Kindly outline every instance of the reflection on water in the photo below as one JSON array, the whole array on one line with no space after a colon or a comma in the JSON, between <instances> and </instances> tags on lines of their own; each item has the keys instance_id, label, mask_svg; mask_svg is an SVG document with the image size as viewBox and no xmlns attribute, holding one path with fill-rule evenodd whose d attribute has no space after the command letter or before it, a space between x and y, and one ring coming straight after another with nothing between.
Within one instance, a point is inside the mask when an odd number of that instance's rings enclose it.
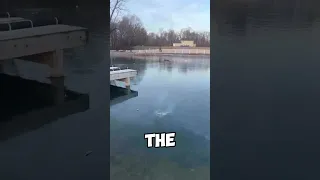
<instances>
[{"instance_id":1,"label":"reflection on water","mask_svg":"<svg viewBox=\"0 0 320 180\"><path fill-rule=\"evenodd\" d=\"M0 77L1 86L0 93L0 97L1 101L0 106L1 111L0 116L0 140L5 140L39 128L46 124L65 116L87 110L89 107L89 99L88 95L80 94L69 90L65 90L63 78L55 78L51 79L51 84L45 84L34 81L22 79L23 78L1 74Z\"/></svg>"},{"instance_id":2,"label":"reflection on water","mask_svg":"<svg viewBox=\"0 0 320 180\"><path fill-rule=\"evenodd\" d=\"M112 106L116 104L121 103L127 100L138 96L138 92L136 91L131 90L126 88L122 88L110 85L110 106Z\"/></svg>"},{"instance_id":3,"label":"reflection on water","mask_svg":"<svg viewBox=\"0 0 320 180\"><path fill-rule=\"evenodd\" d=\"M209 136L210 132L209 127L210 121L209 102L210 97L209 90L210 80L209 76L210 70L210 61L208 57L165 57L165 62L163 57L145 57L140 58L112 58L112 65L119 67L126 67L138 70L137 78L133 79L132 89L139 91L139 96L119 104L115 105L110 108L111 121L111 175L112 179L121 179L125 178L138 179L146 178L153 179L157 178L172 179L209 179L209 164L210 160L209 149ZM153 149L147 148L143 133L150 133L153 132L177 132L176 140L177 144L176 148Z\"/></svg>"},{"instance_id":4,"label":"reflection on water","mask_svg":"<svg viewBox=\"0 0 320 180\"><path fill-rule=\"evenodd\" d=\"M214 125L212 131L214 139L213 158L215 162L210 162L214 169L212 175L213 179L319 179L318 169L320 145L318 140L319 136L319 97L320 85L319 81L320 53L319 49L320 27L319 1L298 0L292 1L281 0L273 1L247 1L241 0L234 4L229 1L216 1L216 8L213 14L213 46L211 54L214 58L211 64L213 100L212 104L213 108L212 117Z\"/></svg>"}]
</instances>

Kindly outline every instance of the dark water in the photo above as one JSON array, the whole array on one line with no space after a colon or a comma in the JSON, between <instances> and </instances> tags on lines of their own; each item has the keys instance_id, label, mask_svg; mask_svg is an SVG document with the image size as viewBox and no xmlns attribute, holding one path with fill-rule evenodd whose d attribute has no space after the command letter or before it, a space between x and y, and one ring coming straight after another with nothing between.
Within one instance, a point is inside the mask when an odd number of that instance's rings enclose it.
<instances>
[{"instance_id":1,"label":"dark water","mask_svg":"<svg viewBox=\"0 0 320 180\"><path fill-rule=\"evenodd\" d=\"M319 96L320 85L319 81L320 53L319 49L320 27L318 11L312 11L313 8L319 9L319 7L305 8L306 4L302 1L297 1L301 6L288 2L284 4L259 4L255 4L256 8L249 8L250 4L241 8L228 9L223 12L216 12L213 22L212 37L214 43L211 54L213 58L211 65L212 110L211 115L213 125L211 130L214 144L211 165L214 170L210 175L215 179L320 179L318 171L320 146L319 140L319 109L320 105Z\"/></svg>"},{"instance_id":2,"label":"dark water","mask_svg":"<svg viewBox=\"0 0 320 180\"><path fill-rule=\"evenodd\" d=\"M0 106L1 110L0 117L0 142L9 140L23 134L40 128L45 125L55 121L60 118L73 114L88 110L89 106L89 99L88 95L79 93L65 89L63 85L63 79L60 78L52 79L52 84L47 84L25 79L15 76L0 74L1 87L6 87L0 89L0 100L1 98Z\"/></svg>"},{"instance_id":3,"label":"dark water","mask_svg":"<svg viewBox=\"0 0 320 180\"><path fill-rule=\"evenodd\" d=\"M171 61L165 61L161 58L153 57L155 58L138 59L130 58L112 58L112 65L119 67L127 67L138 70L138 75L132 82L132 89L138 91L139 95L122 103L111 106L110 110L111 124L110 128L111 134L111 176L120 179L126 177L129 173L130 177L139 179L147 177L152 178L159 177L191 179L208 179L210 158L209 152L210 148L210 84L210 61L209 57L165 57ZM176 148L151 149L146 147L146 141L143 134L155 132L176 132ZM117 92L111 92L111 96ZM125 169L120 171L121 167Z\"/></svg>"}]
</instances>

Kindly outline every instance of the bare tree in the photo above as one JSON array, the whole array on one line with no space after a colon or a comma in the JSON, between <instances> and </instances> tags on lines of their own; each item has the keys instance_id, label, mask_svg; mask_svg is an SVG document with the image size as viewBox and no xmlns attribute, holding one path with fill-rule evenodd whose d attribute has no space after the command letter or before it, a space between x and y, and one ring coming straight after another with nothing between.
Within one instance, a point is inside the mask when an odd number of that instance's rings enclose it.
<instances>
[{"instance_id":1,"label":"bare tree","mask_svg":"<svg viewBox=\"0 0 320 180\"><path fill-rule=\"evenodd\" d=\"M110 24L110 26L117 27L117 29L111 33L110 38L111 36L111 48L116 49L132 49L133 46L141 45L145 45L147 41L147 32L143 26L141 21L137 16L133 15L131 16L123 16L121 20L119 22Z\"/></svg>"},{"instance_id":2,"label":"bare tree","mask_svg":"<svg viewBox=\"0 0 320 180\"><path fill-rule=\"evenodd\" d=\"M110 23L110 27L115 29L110 35L110 40L111 48L116 50L120 50L131 49L136 46L145 46L143 45L152 46L158 46L159 48L163 46L172 46L173 43L182 40L192 40L200 47L206 47L210 46L210 32L196 32L189 28L182 29L180 32L175 32L174 30L170 30L166 31L161 28L158 33L150 33L148 34L141 21L136 15L132 15L130 16L123 16L120 21Z\"/></svg>"},{"instance_id":3,"label":"bare tree","mask_svg":"<svg viewBox=\"0 0 320 180\"><path fill-rule=\"evenodd\" d=\"M124 7L125 4L127 0L110 0L110 24L113 23L115 23L117 20L117 18L119 14L120 13L125 10ZM115 31L117 27L111 27L110 25L110 34L114 31Z\"/></svg>"}]
</instances>

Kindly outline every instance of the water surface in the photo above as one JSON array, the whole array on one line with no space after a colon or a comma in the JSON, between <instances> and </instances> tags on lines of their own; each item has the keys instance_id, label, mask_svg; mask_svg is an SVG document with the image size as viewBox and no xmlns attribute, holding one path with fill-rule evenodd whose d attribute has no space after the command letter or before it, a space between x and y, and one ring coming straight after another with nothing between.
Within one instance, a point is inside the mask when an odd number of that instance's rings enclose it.
<instances>
[{"instance_id":1,"label":"water surface","mask_svg":"<svg viewBox=\"0 0 320 180\"><path fill-rule=\"evenodd\" d=\"M113 58L111 63L115 66L136 69L138 72L137 78L133 79L131 88L139 92L138 96L116 105L110 107L111 127L111 175L115 178L120 178L123 173L118 172L118 168L123 168L127 175L133 176L138 178L155 176L159 177L197 179L209 179L210 147L209 143L210 139L210 65L210 61L208 57L152 57L148 58ZM176 132L176 147L172 148L161 148L155 149L147 148L143 133L151 133L154 132ZM165 58L170 61L164 61Z\"/></svg>"},{"instance_id":2,"label":"water surface","mask_svg":"<svg viewBox=\"0 0 320 180\"><path fill-rule=\"evenodd\" d=\"M254 1L245 3L233 3L229 7L214 12L213 27L212 31L214 42L211 54L213 58L211 63L213 100L212 101L212 119L214 125L211 131L214 138L213 157L211 164L214 170L211 175L216 179L320 179L318 174L320 145L319 140L319 94L320 86L319 82L320 52L318 48L320 35L319 13L319 6L312 6L310 1L276 1L270 2Z\"/></svg>"}]
</instances>

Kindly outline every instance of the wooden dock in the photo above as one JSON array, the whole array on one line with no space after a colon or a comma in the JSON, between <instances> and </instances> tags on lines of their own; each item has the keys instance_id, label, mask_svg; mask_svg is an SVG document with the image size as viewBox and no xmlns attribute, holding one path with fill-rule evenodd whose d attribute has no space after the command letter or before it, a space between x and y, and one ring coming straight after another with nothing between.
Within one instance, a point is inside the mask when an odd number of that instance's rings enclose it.
<instances>
[{"instance_id":1,"label":"wooden dock","mask_svg":"<svg viewBox=\"0 0 320 180\"><path fill-rule=\"evenodd\" d=\"M110 67L110 84L113 85L117 85L116 81L121 81L125 83L126 88L130 89L130 79L136 76L137 75L137 71L132 69L121 69L118 67Z\"/></svg>"},{"instance_id":2,"label":"wooden dock","mask_svg":"<svg viewBox=\"0 0 320 180\"><path fill-rule=\"evenodd\" d=\"M3 61L14 59L20 59L34 62L49 65L53 71L49 74L53 77L60 77L64 76L63 69L63 50L85 45L88 40L88 30L85 28L60 24L57 18L51 21L56 22L56 23L40 26L42 25L35 26L37 22L19 17L11 17L9 18L0 18L0 25L3 29L8 25L8 30L0 31L0 66ZM24 22L30 22L30 25Z\"/></svg>"}]
</instances>

